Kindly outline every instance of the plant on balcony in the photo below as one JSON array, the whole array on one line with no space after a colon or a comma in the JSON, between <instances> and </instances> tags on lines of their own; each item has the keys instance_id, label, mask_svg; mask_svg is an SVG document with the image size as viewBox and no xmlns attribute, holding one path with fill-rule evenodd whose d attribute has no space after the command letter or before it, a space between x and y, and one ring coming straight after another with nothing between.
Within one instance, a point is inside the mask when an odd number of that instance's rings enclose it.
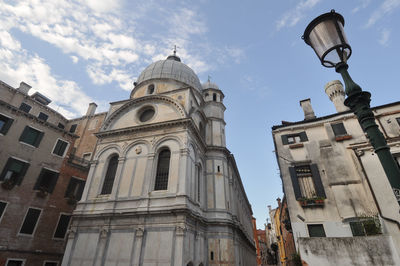
<instances>
[{"instance_id":1,"label":"plant on balcony","mask_svg":"<svg viewBox=\"0 0 400 266\"><path fill-rule=\"evenodd\" d=\"M304 197L297 200L299 201L301 206L305 207L312 206L323 206L325 198L323 197L318 197L306 198Z\"/></svg>"},{"instance_id":2,"label":"plant on balcony","mask_svg":"<svg viewBox=\"0 0 400 266\"><path fill-rule=\"evenodd\" d=\"M17 182L17 178L13 175L10 175L12 176L6 179L5 178L1 185L4 189L10 190L15 186Z\"/></svg>"}]
</instances>

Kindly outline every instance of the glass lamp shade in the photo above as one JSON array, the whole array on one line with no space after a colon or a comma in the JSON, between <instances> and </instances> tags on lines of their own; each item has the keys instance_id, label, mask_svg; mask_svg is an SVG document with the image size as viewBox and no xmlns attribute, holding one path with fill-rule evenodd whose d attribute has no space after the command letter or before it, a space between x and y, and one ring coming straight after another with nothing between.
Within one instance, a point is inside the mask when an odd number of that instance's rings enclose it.
<instances>
[{"instance_id":1,"label":"glass lamp shade","mask_svg":"<svg viewBox=\"0 0 400 266\"><path fill-rule=\"evenodd\" d=\"M326 67L335 67L338 63L347 61L351 54L351 48L348 42L343 29L344 23L344 17L333 10L331 12L321 15L313 20L307 27L302 38L303 38L306 43L312 47L322 63Z\"/></svg>"}]
</instances>

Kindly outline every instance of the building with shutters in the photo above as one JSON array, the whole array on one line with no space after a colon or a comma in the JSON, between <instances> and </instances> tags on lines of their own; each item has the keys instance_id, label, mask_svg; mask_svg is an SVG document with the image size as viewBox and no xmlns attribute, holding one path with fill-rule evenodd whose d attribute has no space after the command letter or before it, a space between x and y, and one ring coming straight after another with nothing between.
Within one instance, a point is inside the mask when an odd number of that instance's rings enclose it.
<instances>
[{"instance_id":1,"label":"building with shutters","mask_svg":"<svg viewBox=\"0 0 400 266\"><path fill-rule=\"evenodd\" d=\"M303 260L310 265L398 265L400 250L400 218L398 201L387 179L380 163L353 113L343 104L345 94L340 81L331 81L325 87L325 91L339 112L323 117L316 117L309 99L300 102L305 115L304 120L296 122L285 122L272 128L272 133L289 213L290 222L296 246ZM387 141L393 156L400 162L400 101L373 108L376 120Z\"/></svg>"},{"instance_id":2,"label":"building with shutters","mask_svg":"<svg viewBox=\"0 0 400 266\"><path fill-rule=\"evenodd\" d=\"M62 265L186 265L256 265L256 257L251 220L252 212L233 156L226 147L223 94L217 85L208 81L202 85L197 75L174 54L149 66L141 73L129 98L111 104L100 130L96 133L97 145L93 154L86 186L82 198L74 212L66 249Z\"/></svg>"},{"instance_id":3,"label":"building with shutters","mask_svg":"<svg viewBox=\"0 0 400 266\"><path fill-rule=\"evenodd\" d=\"M0 265L40 265L49 266L60 265L65 247L66 235L70 221L71 214L82 194L88 170L88 162L73 155L76 149L75 142L78 136L70 131L70 121L48 106L51 100L38 92L28 95L31 86L23 82L16 89L0 81L0 251Z\"/></svg>"}]
</instances>

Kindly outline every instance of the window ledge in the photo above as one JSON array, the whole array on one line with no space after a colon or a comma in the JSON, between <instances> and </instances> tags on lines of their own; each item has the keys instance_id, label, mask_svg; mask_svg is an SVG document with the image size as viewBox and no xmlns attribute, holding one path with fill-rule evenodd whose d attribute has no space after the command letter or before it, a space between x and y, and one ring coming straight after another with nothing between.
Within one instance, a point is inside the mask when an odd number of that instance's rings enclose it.
<instances>
[{"instance_id":1,"label":"window ledge","mask_svg":"<svg viewBox=\"0 0 400 266\"><path fill-rule=\"evenodd\" d=\"M298 199L299 202L302 207L313 207L324 206L324 200L326 199Z\"/></svg>"},{"instance_id":2,"label":"window ledge","mask_svg":"<svg viewBox=\"0 0 400 266\"><path fill-rule=\"evenodd\" d=\"M304 147L304 144L303 143L299 143L297 144L293 144L289 145L289 148L292 149L300 148Z\"/></svg>"},{"instance_id":3,"label":"window ledge","mask_svg":"<svg viewBox=\"0 0 400 266\"><path fill-rule=\"evenodd\" d=\"M343 136L338 136L334 139L339 142L340 141L342 141L352 139L352 135L341 135Z\"/></svg>"}]
</instances>

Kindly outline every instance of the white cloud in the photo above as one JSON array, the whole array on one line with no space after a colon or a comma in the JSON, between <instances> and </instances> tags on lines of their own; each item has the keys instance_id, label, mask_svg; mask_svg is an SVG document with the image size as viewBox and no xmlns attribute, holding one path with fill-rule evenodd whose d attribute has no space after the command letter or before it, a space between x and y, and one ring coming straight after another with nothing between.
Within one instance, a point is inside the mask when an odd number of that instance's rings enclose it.
<instances>
[{"instance_id":1,"label":"white cloud","mask_svg":"<svg viewBox=\"0 0 400 266\"><path fill-rule=\"evenodd\" d=\"M95 11L98 12L108 12L112 10L118 9L120 6L120 2L116 0L86 0L86 4Z\"/></svg>"},{"instance_id":2,"label":"white cloud","mask_svg":"<svg viewBox=\"0 0 400 266\"><path fill-rule=\"evenodd\" d=\"M300 1L294 8L288 11L278 20L276 24L276 28L278 31L283 28L286 27L292 27L296 25L304 16L304 14L307 10L311 9L322 0L303 0L305 1Z\"/></svg>"},{"instance_id":3,"label":"white cloud","mask_svg":"<svg viewBox=\"0 0 400 266\"><path fill-rule=\"evenodd\" d=\"M15 30L34 37L57 48L68 57L75 64L83 65L86 69L88 77L95 85L106 85L115 82L124 90L131 90L134 79L145 66L158 59L164 59L171 54L174 45L178 46L178 55L182 58L182 62L193 68L196 73L203 73L223 65L228 65L232 62L239 63L244 56L243 50L234 46L219 48L210 45L205 35L208 30L206 21L193 4L189 8L186 3L177 3L173 5L166 5L146 0L138 0L134 2L136 12L125 12L122 0L117 1L111 0L88 0L83 3L79 1L24 0L7 2L0 5L0 57L3 61L1 65L5 70L0 76L14 82L28 80L40 90L49 90L53 87L55 92L64 89L75 95L79 92L83 93L77 84L55 76L50 68L42 58L25 50L21 49L21 44L11 35ZM86 104L81 103L77 105L71 102L72 108L69 112L80 113L83 105L86 110ZM142 25L152 24L159 28L157 36L151 32L146 32L148 28ZM57 93L48 97L55 96L55 104L61 104L63 99L57 97L63 94ZM307 6L318 0L307 0L302 4ZM18 65L4 62L12 62L16 57ZM88 97L82 95L82 101L86 101ZM207 58L214 58L210 63ZM65 110L69 109L63 106Z\"/></svg>"},{"instance_id":4,"label":"white cloud","mask_svg":"<svg viewBox=\"0 0 400 266\"><path fill-rule=\"evenodd\" d=\"M387 46L388 44L388 42L390 37L391 31L387 29L383 29L381 32L381 38L379 39L379 43L384 46Z\"/></svg>"},{"instance_id":5,"label":"white cloud","mask_svg":"<svg viewBox=\"0 0 400 266\"><path fill-rule=\"evenodd\" d=\"M379 8L374 11L370 17L366 25L366 27L369 27L375 24L378 20L387 15L393 12L396 8L400 7L400 0L385 0L379 7Z\"/></svg>"},{"instance_id":6,"label":"white cloud","mask_svg":"<svg viewBox=\"0 0 400 266\"><path fill-rule=\"evenodd\" d=\"M79 59L77 56L76 56L71 56L71 58L74 64L75 62L75 64L78 63Z\"/></svg>"},{"instance_id":7,"label":"white cloud","mask_svg":"<svg viewBox=\"0 0 400 266\"><path fill-rule=\"evenodd\" d=\"M360 0L361 3L359 5L352 9L352 13L356 13L362 9L365 9L371 2L371 0Z\"/></svg>"}]
</instances>

